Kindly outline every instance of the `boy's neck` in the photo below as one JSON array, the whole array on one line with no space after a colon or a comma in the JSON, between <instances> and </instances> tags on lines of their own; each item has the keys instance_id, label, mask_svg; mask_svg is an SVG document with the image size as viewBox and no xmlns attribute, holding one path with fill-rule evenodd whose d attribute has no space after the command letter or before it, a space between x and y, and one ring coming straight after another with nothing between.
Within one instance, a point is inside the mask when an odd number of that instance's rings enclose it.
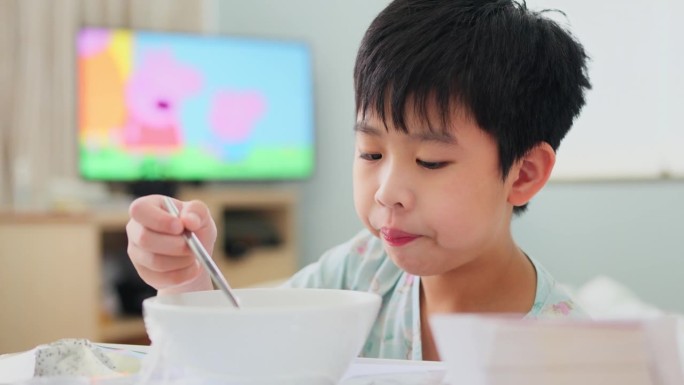
<instances>
[{"instance_id":1,"label":"boy's neck","mask_svg":"<svg viewBox=\"0 0 684 385\"><path fill-rule=\"evenodd\" d=\"M532 263L522 251L515 245L507 255L503 255L489 259L499 262L474 266L470 266L438 276L421 277L420 298L421 337L423 352L423 360L440 360L429 324L430 314L441 313L526 313L530 311L534 303L536 291L536 272Z\"/></svg>"},{"instance_id":2,"label":"boy's neck","mask_svg":"<svg viewBox=\"0 0 684 385\"><path fill-rule=\"evenodd\" d=\"M441 275L421 277L421 308L428 314L446 312L526 313L530 311L534 303L536 291L536 271L530 260L517 246L513 245L509 250L496 256L482 256L474 262Z\"/></svg>"}]
</instances>

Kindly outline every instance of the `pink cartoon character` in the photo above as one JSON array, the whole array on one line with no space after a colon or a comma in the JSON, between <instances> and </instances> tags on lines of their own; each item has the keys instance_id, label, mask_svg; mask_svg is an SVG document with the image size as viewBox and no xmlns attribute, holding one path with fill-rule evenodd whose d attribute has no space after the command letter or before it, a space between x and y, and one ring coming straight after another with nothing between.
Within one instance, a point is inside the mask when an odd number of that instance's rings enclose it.
<instances>
[{"instance_id":1,"label":"pink cartoon character","mask_svg":"<svg viewBox=\"0 0 684 385\"><path fill-rule=\"evenodd\" d=\"M131 76L126 86L125 93L126 104L128 112L127 122L123 130L123 144L130 149L160 152L168 152L178 149L183 140L180 125L180 112L182 104L187 98L199 90L202 81L200 73L189 66L183 64L175 59L170 51L149 51L143 58L142 63Z\"/></svg>"},{"instance_id":2,"label":"pink cartoon character","mask_svg":"<svg viewBox=\"0 0 684 385\"><path fill-rule=\"evenodd\" d=\"M225 89L217 93L212 100L209 113L209 122L214 135L221 146L221 153L224 157L235 161L244 159L248 154L251 147L251 135L254 127L258 121L264 114L266 110L266 100L262 93L257 91L235 91Z\"/></svg>"}]
</instances>

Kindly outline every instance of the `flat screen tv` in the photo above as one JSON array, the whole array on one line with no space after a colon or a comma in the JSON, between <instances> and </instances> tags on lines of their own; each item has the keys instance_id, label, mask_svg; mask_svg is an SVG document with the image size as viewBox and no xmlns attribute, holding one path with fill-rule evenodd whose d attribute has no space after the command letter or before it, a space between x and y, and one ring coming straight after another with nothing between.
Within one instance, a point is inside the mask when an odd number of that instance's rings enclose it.
<instances>
[{"instance_id":1,"label":"flat screen tv","mask_svg":"<svg viewBox=\"0 0 684 385\"><path fill-rule=\"evenodd\" d=\"M154 181L216 181L295 180L308 178L314 170L314 112L311 55L308 45L303 42L229 36L174 33L86 27L79 30L77 41L78 166L82 177L89 180L124 182Z\"/></svg>"}]
</instances>

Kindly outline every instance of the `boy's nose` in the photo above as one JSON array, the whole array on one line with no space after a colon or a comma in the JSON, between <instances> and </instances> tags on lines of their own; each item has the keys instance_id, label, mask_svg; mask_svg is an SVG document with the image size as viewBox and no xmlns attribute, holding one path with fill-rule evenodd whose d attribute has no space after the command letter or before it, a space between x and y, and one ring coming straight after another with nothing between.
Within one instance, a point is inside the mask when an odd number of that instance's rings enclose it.
<instances>
[{"instance_id":1,"label":"boy's nose","mask_svg":"<svg viewBox=\"0 0 684 385\"><path fill-rule=\"evenodd\" d=\"M411 181L408 175L395 167L389 166L380 174L378 186L375 195L375 201L382 206L390 208L403 209L409 209L413 206L414 200L413 186L411 186Z\"/></svg>"}]
</instances>

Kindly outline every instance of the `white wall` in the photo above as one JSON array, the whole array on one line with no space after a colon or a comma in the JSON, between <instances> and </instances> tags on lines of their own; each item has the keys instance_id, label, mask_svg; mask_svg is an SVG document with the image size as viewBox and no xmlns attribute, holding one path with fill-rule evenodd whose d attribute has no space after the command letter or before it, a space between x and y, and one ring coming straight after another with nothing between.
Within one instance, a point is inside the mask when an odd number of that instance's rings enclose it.
<instances>
[{"instance_id":1,"label":"white wall","mask_svg":"<svg viewBox=\"0 0 684 385\"><path fill-rule=\"evenodd\" d=\"M642 182L551 183L530 203L529 212L513 221L513 231L519 245L531 256L541 261L557 279L573 286L579 286L599 274L605 274L626 285L645 301L666 309L684 312L684 181Z\"/></svg>"},{"instance_id":2,"label":"white wall","mask_svg":"<svg viewBox=\"0 0 684 385\"><path fill-rule=\"evenodd\" d=\"M529 212L513 222L514 233L525 251L543 263L560 281L579 286L597 274L606 274L626 284L645 300L661 307L684 312L684 243L682 239L684 211L684 181L676 182L614 183L552 183L531 203ZM219 28L220 32L272 37L301 38L311 42L314 55L318 165L316 175L309 181L298 183L302 199L299 226L303 264L317 259L324 250L347 239L362 227L353 210L351 176L354 112L352 74L353 62L362 34L372 19L389 1L385 0L219 0Z\"/></svg>"},{"instance_id":3,"label":"white wall","mask_svg":"<svg viewBox=\"0 0 684 385\"><path fill-rule=\"evenodd\" d=\"M587 95L587 104L561 148L559 161L551 178L558 180L584 179L657 178L662 174L684 178L684 128L681 117L681 110L684 100L684 28L680 15L684 12L684 0L627 1L623 0L527 0L530 9L561 9L568 17L556 12L545 13L563 25L569 26L575 36L581 41L590 57L588 68L593 88Z\"/></svg>"}]
</instances>

